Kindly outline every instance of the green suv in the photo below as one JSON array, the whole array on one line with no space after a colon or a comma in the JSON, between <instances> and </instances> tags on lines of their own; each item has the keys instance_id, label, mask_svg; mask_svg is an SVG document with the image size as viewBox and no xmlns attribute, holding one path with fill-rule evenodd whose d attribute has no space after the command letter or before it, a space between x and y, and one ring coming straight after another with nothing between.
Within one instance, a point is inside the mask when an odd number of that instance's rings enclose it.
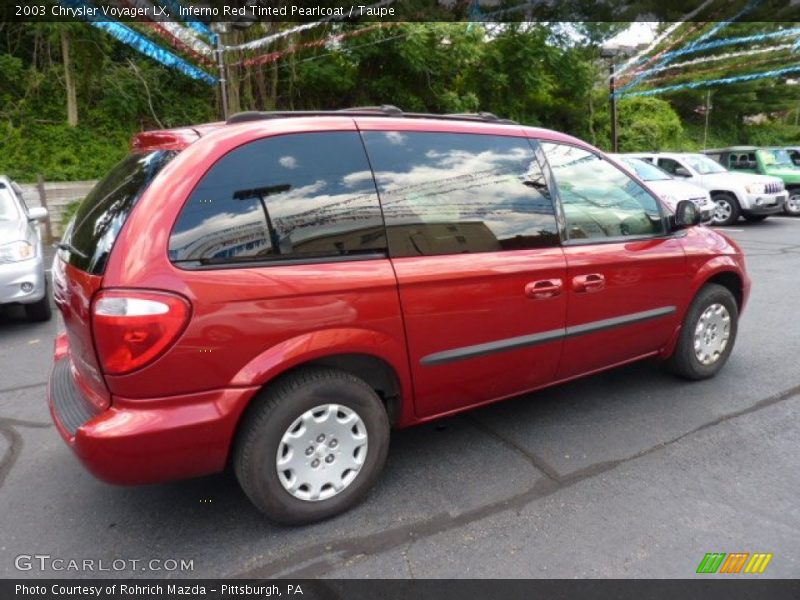
<instances>
[{"instance_id":1,"label":"green suv","mask_svg":"<svg viewBox=\"0 0 800 600\"><path fill-rule=\"evenodd\" d=\"M788 198L784 205L784 213L794 216L800 215L800 168L794 162L786 148L760 148L752 146L736 146L727 148L706 150L705 154L712 158L731 171L741 171L773 176L782 179L788 192Z\"/></svg>"}]
</instances>

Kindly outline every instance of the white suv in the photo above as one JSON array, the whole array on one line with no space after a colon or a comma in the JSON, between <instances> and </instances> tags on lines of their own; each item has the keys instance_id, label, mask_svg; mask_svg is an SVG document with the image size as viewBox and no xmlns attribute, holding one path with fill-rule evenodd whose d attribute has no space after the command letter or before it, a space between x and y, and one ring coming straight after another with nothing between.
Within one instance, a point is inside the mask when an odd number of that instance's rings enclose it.
<instances>
[{"instance_id":1,"label":"white suv","mask_svg":"<svg viewBox=\"0 0 800 600\"><path fill-rule=\"evenodd\" d=\"M700 213L702 222L710 222L716 210L717 206L711 198L708 190L684 181L680 180L647 161L627 154L609 154L608 156L615 159L630 170L661 198L670 210L674 213L678 203L682 200L692 201L697 207Z\"/></svg>"},{"instance_id":2,"label":"white suv","mask_svg":"<svg viewBox=\"0 0 800 600\"><path fill-rule=\"evenodd\" d=\"M634 153L629 155L651 162L674 176L682 178L691 183L708 190L716 206L711 222L716 225L730 225L736 222L741 214L747 221L760 221L771 215L781 213L787 196L783 181L776 177L747 173L730 172L714 160L702 154L692 153Z\"/></svg>"}]
</instances>

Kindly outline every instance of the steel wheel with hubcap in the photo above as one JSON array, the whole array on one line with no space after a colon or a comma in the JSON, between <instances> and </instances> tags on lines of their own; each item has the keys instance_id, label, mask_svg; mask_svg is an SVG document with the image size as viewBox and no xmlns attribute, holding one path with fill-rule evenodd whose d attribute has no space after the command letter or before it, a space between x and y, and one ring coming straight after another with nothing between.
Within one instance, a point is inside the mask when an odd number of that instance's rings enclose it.
<instances>
[{"instance_id":1,"label":"steel wheel with hubcap","mask_svg":"<svg viewBox=\"0 0 800 600\"><path fill-rule=\"evenodd\" d=\"M794 216L800 215L800 189L793 189L795 190L790 190L789 195L784 206L784 212L789 215Z\"/></svg>"},{"instance_id":2,"label":"steel wheel with hubcap","mask_svg":"<svg viewBox=\"0 0 800 600\"><path fill-rule=\"evenodd\" d=\"M269 384L251 403L240 425L233 454L233 465L241 486L252 502L263 512L276 521L294 524L309 523L343 512L362 500L377 480L385 462L388 451L389 425L386 410L379 396L366 382L350 373L326 367L308 367L299 369Z\"/></svg>"},{"instance_id":3,"label":"steel wheel with hubcap","mask_svg":"<svg viewBox=\"0 0 800 600\"><path fill-rule=\"evenodd\" d=\"M704 365L711 365L718 360L726 348L730 333L730 315L724 304L714 303L704 310L697 322L694 334L694 351L699 362Z\"/></svg>"},{"instance_id":4,"label":"steel wheel with hubcap","mask_svg":"<svg viewBox=\"0 0 800 600\"><path fill-rule=\"evenodd\" d=\"M280 480L286 490L295 497L302 500L317 501L331 498L342 491L353 482L364 463L368 450L368 435L363 421L355 411L337 404L324 404L306 411L288 428L281 439L276 458L276 466Z\"/></svg>"},{"instance_id":5,"label":"steel wheel with hubcap","mask_svg":"<svg viewBox=\"0 0 800 600\"><path fill-rule=\"evenodd\" d=\"M711 222L715 225L729 225L735 223L739 216L740 210L737 201L726 193L713 194L712 198L716 206L715 210L712 216Z\"/></svg>"},{"instance_id":6,"label":"steel wheel with hubcap","mask_svg":"<svg viewBox=\"0 0 800 600\"><path fill-rule=\"evenodd\" d=\"M736 299L728 288L713 282L702 287L691 304L684 319L676 346L668 360L668 365L673 372L682 377L695 380L713 377L723 367L733 349L738 327L738 305Z\"/></svg>"}]
</instances>

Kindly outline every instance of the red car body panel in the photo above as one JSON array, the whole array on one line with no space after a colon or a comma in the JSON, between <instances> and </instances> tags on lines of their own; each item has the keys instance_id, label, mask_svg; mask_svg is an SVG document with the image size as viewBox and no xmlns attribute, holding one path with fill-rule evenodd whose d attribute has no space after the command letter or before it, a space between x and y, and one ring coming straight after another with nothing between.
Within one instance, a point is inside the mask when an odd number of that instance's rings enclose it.
<instances>
[{"instance_id":1,"label":"red car body panel","mask_svg":"<svg viewBox=\"0 0 800 600\"><path fill-rule=\"evenodd\" d=\"M206 172L226 153L255 139L296 132L393 130L479 133L543 139L593 148L574 138L551 131L511 125L421 119L330 116L267 120L138 134L133 148L182 150L161 172L139 200L119 234L102 277L88 275L56 259L54 295L65 320L67 335L56 342L56 360L69 360L71 376L98 412L71 435L52 411L60 432L89 470L102 479L116 483L144 483L213 473L224 468L240 417L255 394L278 375L307 362L337 355L369 355L391 367L399 388L400 408L394 424L403 427L550 385L654 354L669 355L691 299L707 279L728 271L742 280L742 305L750 288L739 247L723 236L703 227L653 240L572 245L532 250L208 270L184 270L171 263L167 251L171 231L184 203ZM93 343L90 316L93 296L102 288L160 290L178 293L191 303L192 317L182 334L159 358L132 373L116 376L102 375ZM602 324L623 315L635 315L662 308L662 314L610 327ZM588 291L580 287L596 272L605 278L601 289ZM543 282L556 287L544 295L529 286Z\"/></svg>"},{"instance_id":2,"label":"red car body panel","mask_svg":"<svg viewBox=\"0 0 800 600\"><path fill-rule=\"evenodd\" d=\"M100 288L102 281L101 277L88 274L67 264L60 260L55 260L52 276L54 300L62 315L65 325L68 345L72 359L72 369L74 380L91 404L99 410L108 408L111 398L97 359L91 333L91 302L94 295Z\"/></svg>"},{"instance_id":3,"label":"red car body panel","mask_svg":"<svg viewBox=\"0 0 800 600\"><path fill-rule=\"evenodd\" d=\"M616 327L610 327L592 332L568 337L565 342L563 358L558 371L558 379L567 378L619 363L627 358L655 353L663 347L680 321L678 314L688 301L685 291L688 274L686 260L679 238L662 238L652 240L570 246L564 247L567 263L568 299L567 328L616 318L621 315L637 315L647 311L663 309L664 315ZM599 288L579 288L578 283L584 278L594 274L603 278Z\"/></svg>"},{"instance_id":4,"label":"red car body panel","mask_svg":"<svg viewBox=\"0 0 800 600\"><path fill-rule=\"evenodd\" d=\"M405 258L394 259L406 328L408 354L413 374L417 416L427 417L482 403L489 399L503 398L542 386L555 378L563 341L557 338L545 343L523 347L511 352L477 353L466 363L462 360L436 362L436 355L454 348L467 348L489 342L559 329L563 326L566 310L565 294L534 299L524 293L526 285L537 281L565 279L566 266L561 248Z\"/></svg>"}]
</instances>

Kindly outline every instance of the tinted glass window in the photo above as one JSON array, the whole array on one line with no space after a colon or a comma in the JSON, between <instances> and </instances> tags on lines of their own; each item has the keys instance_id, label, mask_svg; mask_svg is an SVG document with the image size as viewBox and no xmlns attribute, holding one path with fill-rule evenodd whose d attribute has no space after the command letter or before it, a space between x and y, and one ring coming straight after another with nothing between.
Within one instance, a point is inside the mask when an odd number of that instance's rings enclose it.
<instances>
[{"instance_id":1,"label":"tinted glass window","mask_svg":"<svg viewBox=\"0 0 800 600\"><path fill-rule=\"evenodd\" d=\"M156 151L151 153L130 155L114 167L109 174L96 185L82 202L72 222L64 234L64 240L71 247L69 251L62 251L62 256L71 264L85 271L98 275L104 271L106 262L118 234L136 202L153 179L177 153L172 151Z\"/></svg>"},{"instance_id":2,"label":"tinted glass window","mask_svg":"<svg viewBox=\"0 0 800 600\"><path fill-rule=\"evenodd\" d=\"M702 154L688 154L683 157L688 165L697 172L702 175L720 173L725 173L726 169L722 165Z\"/></svg>"},{"instance_id":3,"label":"tinted glass window","mask_svg":"<svg viewBox=\"0 0 800 600\"><path fill-rule=\"evenodd\" d=\"M658 158L658 166L665 171L671 174L675 174L677 168L683 166L676 161L672 159L666 158Z\"/></svg>"},{"instance_id":4,"label":"tinted glass window","mask_svg":"<svg viewBox=\"0 0 800 600\"><path fill-rule=\"evenodd\" d=\"M389 237L389 245L392 256L434 255L536 248L557 245L559 239L552 201L541 170L528 139L482 135L391 131L387 132L365 132L364 137L378 184Z\"/></svg>"},{"instance_id":5,"label":"tinted glass window","mask_svg":"<svg viewBox=\"0 0 800 600\"><path fill-rule=\"evenodd\" d=\"M650 163L640 159L627 157L622 158L624 164L634 171L639 178L646 182L653 181L671 180L672 178L667 172L656 166Z\"/></svg>"},{"instance_id":6,"label":"tinted glass window","mask_svg":"<svg viewBox=\"0 0 800 600\"><path fill-rule=\"evenodd\" d=\"M565 213L568 237L574 239L644 236L663 234L665 229L658 201L638 183L608 161L590 152L573 146L549 143L541 143L551 167Z\"/></svg>"},{"instance_id":7,"label":"tinted glass window","mask_svg":"<svg viewBox=\"0 0 800 600\"><path fill-rule=\"evenodd\" d=\"M385 232L373 179L360 138L356 132L329 132L285 135L259 140L240 147L220 159L203 178L186 203L173 230L170 242L170 256L173 261L208 265L241 262L352 256L367 253L386 252Z\"/></svg>"}]
</instances>

